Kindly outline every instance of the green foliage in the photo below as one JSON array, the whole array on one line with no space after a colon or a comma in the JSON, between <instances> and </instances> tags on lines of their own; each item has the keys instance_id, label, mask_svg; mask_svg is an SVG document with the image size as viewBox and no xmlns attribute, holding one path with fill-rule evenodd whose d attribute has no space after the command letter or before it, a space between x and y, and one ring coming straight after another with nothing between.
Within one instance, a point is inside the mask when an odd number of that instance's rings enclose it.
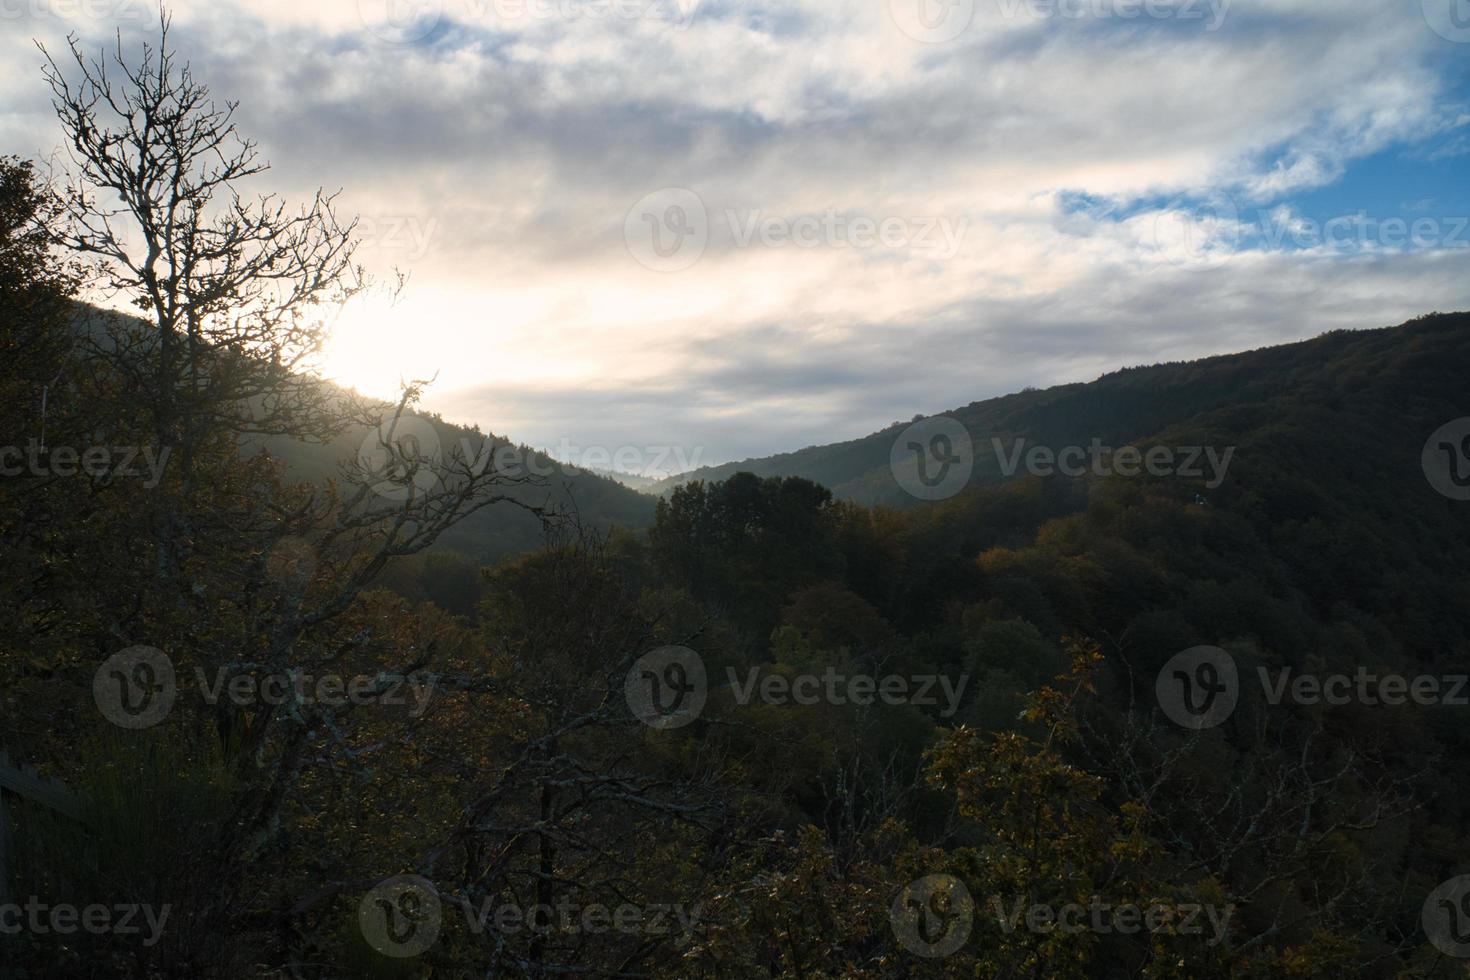
<instances>
[{"instance_id":1,"label":"green foliage","mask_svg":"<svg viewBox=\"0 0 1470 980\"><path fill-rule=\"evenodd\" d=\"M362 441L350 426L319 447L277 439L269 451L222 423L196 435L187 479L170 471L162 484L27 474L0 482L0 589L8 613L0 656L0 746L69 785L87 804L78 822L6 798L16 829L10 888L38 895L173 905L172 930L146 950L106 937L67 946L28 936L10 961L38 976L499 976L1200 977L1450 976L1421 935L1417 902L1435 883L1461 871L1470 800L1456 776L1470 739L1453 711L1293 708L1246 697L1227 724L1199 734L1172 727L1155 708L1153 678L1169 657L1196 643L1225 647L1241 668L1455 673L1470 655L1470 514L1425 487L1417 462L1424 435L1463 410L1470 318L1458 314L1185 365L1161 365L976 404L956 412L978 441L1237 446L1228 481L1002 478L993 460L981 459L975 488L939 505L910 509L885 482L890 431L681 484L656 502L588 476L570 486L587 520L544 539L541 523L490 506L419 548L373 550L396 510L355 526L329 471ZM48 438L147 438L123 356L88 364L50 388L77 335L98 325L71 321L73 277L44 247L49 200L27 164L0 161L0 351L34 351L0 367L0 409L21 439L39 438L44 390ZM185 689L169 719L143 736L102 738L89 684L98 664L123 645L165 646L181 675L287 667L373 677L399 669L431 672L438 686L420 713L375 702L336 712L310 704L209 704ZM703 910L690 937L477 931L452 915L437 946L412 963L389 963L356 930L357 902L378 878L410 872L430 876L449 903L676 902ZM1231 910L1229 935L1214 945L1167 928L1144 934L1031 930L995 910L1090 902L1094 894L1114 903L1206 903ZM738 702L731 682L755 674L786 679L827 672L965 681L957 704ZM711 677L706 711L685 728L655 731L631 717L623 684L639 656L671 643L693 648ZM889 910L910 883L933 873L956 876L975 898L973 936L947 959L924 960L897 939ZM271 573L274 548L314 531L301 579ZM148 327L115 320L106 335L148 349ZM177 575L158 572L165 537L183 559ZM463 433L435 420L446 446Z\"/></svg>"}]
</instances>

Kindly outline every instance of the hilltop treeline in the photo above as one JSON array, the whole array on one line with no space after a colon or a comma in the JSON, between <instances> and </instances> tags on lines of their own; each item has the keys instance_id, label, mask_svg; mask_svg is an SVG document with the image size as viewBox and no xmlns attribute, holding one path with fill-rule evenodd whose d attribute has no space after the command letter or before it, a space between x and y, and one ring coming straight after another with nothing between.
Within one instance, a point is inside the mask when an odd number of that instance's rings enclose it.
<instances>
[{"instance_id":1,"label":"hilltop treeline","mask_svg":"<svg viewBox=\"0 0 1470 980\"><path fill-rule=\"evenodd\" d=\"M1466 872L1465 706L1445 702L1469 659L1470 507L1425 480L1425 439L1464 411L1470 318L1456 314L1212 362L1112 375L1105 386L1018 395L1051 422L1015 432L1051 444L1091 433L1120 445L1234 447L1226 479L1115 474L980 480L942 503L900 510L842 500L806 476L741 473L673 488L645 531L585 521L526 472L412 439L416 386L387 408L341 397L295 369L321 339L312 311L351 298L351 232L324 198L300 212L208 211L208 199L258 171L219 106L162 57L166 43L122 81L54 74L64 127L89 167L50 187L22 160L0 164L0 404L6 435L1 484L0 749L64 790L4 793L3 972L16 977L1380 977L1460 976L1461 892L1440 887ZM1290 677L1392 676L1443 681L1438 703L1272 695ZM539 530L541 546L496 562L442 549L466 519L512 507ZM142 260L99 223L88 185L117 192L153 245ZM354 447L333 472L299 478L260 439ZM79 331L73 301L99 280L139 312Z\"/></svg>"},{"instance_id":2,"label":"hilltop treeline","mask_svg":"<svg viewBox=\"0 0 1470 980\"><path fill-rule=\"evenodd\" d=\"M486 568L397 547L435 518L392 489L415 484L411 465L373 482L379 503L354 511L351 479L293 484L272 457L243 453L224 423L193 445L190 467L68 473L65 449L141 447L138 459L164 458L123 361L78 347L67 297L76 284L29 230L47 217L34 174L17 162L6 167L5 342L29 354L5 360L7 428L21 447L47 429L41 463L0 482L5 519L4 745L85 801L80 820L12 796L8 892L45 901L171 908L159 935L22 933L7 939L9 970L56 976L454 975L855 976L1449 976L1453 961L1427 942L1419 920L1425 896L1460 869L1462 708L1274 705L1248 686L1225 724L1195 732L1165 718L1153 690L1159 669L1179 651L1205 643L1227 649L1242 671L1452 673L1465 662L1466 511L1425 483L1411 437L1453 414L1470 326L1463 317L1433 317L1370 336L1374 357L1324 356L1281 399L1178 420L1158 440L1238 446L1236 467L1216 490L1183 478L1021 478L902 512L843 502L805 478L742 475L680 487L659 504L652 530L599 533L546 511L544 547ZM696 653L706 673L705 704L677 728L640 721L625 689L646 654L671 644ZM400 874L433 883L441 920L433 944L409 958L363 925L363 897ZM159 722L133 731L109 717L104 664L137 648L163 652L174 670L173 701ZM1028 927L1030 908L1168 905L1179 929L1069 932ZM276 676L406 677L346 706L304 697L219 696L232 682ZM487 908L644 909L643 926L595 932L480 918ZM864 698L850 677L903 679L903 696ZM793 698L803 675L843 679L814 700ZM913 890L924 882L963 882L970 899ZM953 922L970 922L964 942L942 951Z\"/></svg>"}]
</instances>

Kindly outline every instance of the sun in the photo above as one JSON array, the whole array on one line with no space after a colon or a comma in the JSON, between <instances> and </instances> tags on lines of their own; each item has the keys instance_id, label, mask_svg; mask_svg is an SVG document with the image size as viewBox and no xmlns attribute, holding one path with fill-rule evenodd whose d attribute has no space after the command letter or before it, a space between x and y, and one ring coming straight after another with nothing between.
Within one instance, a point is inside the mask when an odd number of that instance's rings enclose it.
<instances>
[{"instance_id":1,"label":"sun","mask_svg":"<svg viewBox=\"0 0 1470 980\"><path fill-rule=\"evenodd\" d=\"M442 330L427 328L426 324L436 323L423 302L405 298L396 301L375 295L357 299L344 308L334 322L319 365L320 374L329 380L372 397L390 399L398 397L403 382L433 378L454 356Z\"/></svg>"}]
</instances>

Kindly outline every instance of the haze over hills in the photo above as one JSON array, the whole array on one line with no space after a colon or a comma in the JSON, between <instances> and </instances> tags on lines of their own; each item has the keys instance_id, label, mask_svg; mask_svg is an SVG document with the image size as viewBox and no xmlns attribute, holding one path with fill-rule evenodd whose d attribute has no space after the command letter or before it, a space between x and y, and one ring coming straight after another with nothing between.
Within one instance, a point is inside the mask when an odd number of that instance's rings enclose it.
<instances>
[{"instance_id":1,"label":"haze over hills","mask_svg":"<svg viewBox=\"0 0 1470 980\"><path fill-rule=\"evenodd\" d=\"M1220 476L1251 479L1262 472L1239 447L1279 438L1283 418L1320 417L1324 443L1351 433L1379 433L1383 444L1402 448L1401 470L1418 480L1416 458L1428 431L1418 432L1431 419L1453 417L1449 399L1470 367L1470 314L1431 314L1395 327L1329 333L1310 340L1203 359L1120 369L1094 380L981 400L944 414L963 424L973 444L974 462L969 488L995 486L1027 472L1014 466L1018 449L1137 445L1208 446L1217 455L1196 461L1201 474L1190 482L1205 500L1214 495ZM897 437L912 423L899 422L860 439L697 469L661 480L567 467L532 447L519 447L540 471L554 473L537 485L509 488L516 499L575 512L586 526L603 530L616 526L639 531L653 524L655 499L692 480L721 481L743 471L763 477L802 477L829 487L837 497L865 504L912 508L924 502L899 485L890 462ZM432 550L451 554L469 570L534 550L543 543L542 528L531 514L507 502L480 510L445 534ZM298 479L321 480L334 474L340 461L353 458L370 432L356 428L324 446L273 439L266 448L286 462ZM509 439L420 415L432 423L443 447ZM1404 413L1391 410L1439 391L1444 406L1390 434Z\"/></svg>"},{"instance_id":2,"label":"haze over hills","mask_svg":"<svg viewBox=\"0 0 1470 980\"><path fill-rule=\"evenodd\" d=\"M1440 373L1444 368L1423 357L1425 348L1458 337L1464 346L1467 314L1431 314L1392 328L1331 332L1306 341L1202 359L1120 369L1089 383L1074 383L991 398L943 413L963 424L974 445L974 470L969 485L990 485L1004 481L1019 439L1028 447L1088 446L1095 441L1113 449L1175 434L1174 445L1187 433L1221 436L1228 430L1239 436L1243 419L1269 424L1267 406L1287 400L1344 408L1407 371ZM692 470L653 484L652 492L664 493L693 480L718 481L744 470L760 476L799 476L828 486L838 497L866 504L912 506L922 502L897 483L889 462L896 438L911 422L898 422L858 439ZM1407 398L1424 389L1407 382L1401 392ZM1003 458L997 458L994 440L998 440Z\"/></svg>"},{"instance_id":3,"label":"haze over hills","mask_svg":"<svg viewBox=\"0 0 1470 980\"><path fill-rule=\"evenodd\" d=\"M536 483L505 487L506 494L523 503L575 513L585 528L605 531L614 525L639 529L653 522L654 499L607 476L566 466L535 448L518 444L517 450L529 470L541 476ZM473 513L444 533L435 550L457 552L476 562L493 563L540 547L545 543L541 524L531 513L511 503L496 503ZM327 444L311 444L283 439L270 439L265 446L271 454L286 462L294 478L323 481L337 473L340 462L352 459L374 436L372 429L356 426ZM433 426L444 453L466 445L477 449L487 441L494 445L516 444L509 438L450 423L434 415L421 414L413 416Z\"/></svg>"},{"instance_id":4,"label":"haze over hills","mask_svg":"<svg viewBox=\"0 0 1470 980\"><path fill-rule=\"evenodd\" d=\"M1227 447L1259 437L1275 416L1309 409L1369 416L1353 425L1388 425L1390 420L1371 418L1375 406L1424 395L1435 388L1428 376L1447 378L1451 391L1460 383L1448 366L1463 363L1470 314L1431 314L1395 327L1328 333L1310 340L1203 359L1120 369L1087 383L1073 383L985 399L943 414L962 423L973 445L974 463L968 487L994 486L1026 471L1015 467L1018 450L1100 444L1111 449L1142 443ZM534 485L507 488L517 501L574 512L586 527L604 530L616 526L638 531L653 524L656 498L692 481L720 482L743 470L762 477L802 477L829 487L837 497L864 504L909 507L923 503L896 481L891 463L895 440L912 422L899 422L858 439L696 469L663 479L566 466L525 444L517 448L538 472L549 474ZM532 515L511 503L500 503L478 511L446 533L432 551L454 554L468 569L522 554L543 545L542 527ZM327 480L371 438L369 429L356 427L324 445L274 438L262 447L286 463L295 479ZM419 414L436 431L441 447L512 443L512 439ZM1202 492L1213 490L1209 460L1200 459ZM1414 455L1426 434L1405 433L1405 452ZM82 318L83 329L97 330L95 318ZM1250 468L1249 460L1235 456L1228 462ZM1327 427L1340 432L1340 420Z\"/></svg>"},{"instance_id":5,"label":"haze over hills","mask_svg":"<svg viewBox=\"0 0 1470 980\"><path fill-rule=\"evenodd\" d=\"M522 503L574 513L586 528L604 531L614 525L638 529L652 523L654 503L649 494L637 492L621 481L639 478L564 465L544 452L501 435L451 423L431 413L409 413L413 418L432 427L444 453L468 446L476 453L487 441L491 446L512 445L529 470L540 478L536 481L504 488L506 495ZM544 545L542 525L531 513L513 503L496 503L473 513L444 533L434 550L456 552L473 562L493 563ZM249 453L263 449L286 464L290 475L299 480L322 482L338 474L341 463L351 461L375 437L370 427L352 427L328 443L310 443L278 436L263 440L242 437L242 451ZM74 320L75 329L99 343L109 344L108 324L118 324L120 314L81 304ZM346 389L323 380L339 399L350 397ZM146 331L147 325L133 317L125 317L132 327ZM381 403L385 413L392 407Z\"/></svg>"}]
</instances>

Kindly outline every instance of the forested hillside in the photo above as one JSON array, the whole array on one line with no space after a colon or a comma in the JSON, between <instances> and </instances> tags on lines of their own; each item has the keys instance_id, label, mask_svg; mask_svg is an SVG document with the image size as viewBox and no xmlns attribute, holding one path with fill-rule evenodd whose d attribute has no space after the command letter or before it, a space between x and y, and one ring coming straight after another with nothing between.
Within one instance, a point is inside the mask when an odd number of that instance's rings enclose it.
<instances>
[{"instance_id":1,"label":"forested hillside","mask_svg":"<svg viewBox=\"0 0 1470 980\"><path fill-rule=\"evenodd\" d=\"M1425 370L1424 349L1432 324L1428 320L1413 327L1334 332L1304 342L1187 362L1177 362L1119 370L1091 382L1028 391L975 402L944 414L963 423L975 444L975 483L996 483L1005 479L992 439L1008 451L1017 439L1050 446L1086 445L1094 438L1113 448L1157 436L1176 424L1206 424L1220 412L1236 406L1254 406L1257 410L1290 396L1298 406L1341 399L1355 382L1366 381L1369 375ZM694 470L671 478L653 488L664 492L691 479L720 480L742 470L762 475L796 475L822 483L843 499L905 507L918 502L897 484L890 469L890 453L897 435L911 423L897 422L886 429L855 440ZM1378 384L1379 396L1363 392L1365 400L1383 396L1390 377Z\"/></svg>"},{"instance_id":2,"label":"forested hillside","mask_svg":"<svg viewBox=\"0 0 1470 980\"><path fill-rule=\"evenodd\" d=\"M376 424L292 369L320 340L311 307L338 302L351 235L321 199L284 225L245 207L208 222L196 202L228 187L211 155L199 178L184 149L221 131L148 101L164 71L137 73L146 127L73 126L68 136L102 162L132 145L153 151L76 179L156 188L176 166L200 180L167 204L131 195L171 272L132 267L104 230L87 230L88 196L54 194L22 160L0 164L0 423L8 435L0 493L0 745L1 975L19 977L555 977L1452 978L1470 954L1466 694L1470 647L1470 427L1470 317L1459 314L999 399L956 412L974 445L1022 437L1054 454L1105 443L1109 469L997 479L987 470L923 507L874 506L833 495L885 500L913 481L891 462L901 430L802 455L802 467L686 483L659 500L647 529L629 492L587 477L593 519L516 456L457 452L458 434L412 415L415 390ZM98 253L143 319L113 323L103 343L80 343L69 312ZM1124 469L1130 446L1137 460L1207 446L1223 464L1215 473ZM957 439L914 442L924 489L932 450L948 473ZM494 562L526 539L500 523L514 508L542 546Z\"/></svg>"},{"instance_id":3,"label":"forested hillside","mask_svg":"<svg viewBox=\"0 0 1470 980\"><path fill-rule=\"evenodd\" d=\"M609 475L571 466L505 436L450 423L435 415L409 410L405 426L425 442L425 451L447 457L455 452L490 455L498 450L513 457L532 479L505 491L513 499L476 512L446 531L433 547L434 561L442 567L454 566L473 575L477 563L492 562L540 547L544 539L541 523L520 504L557 510L576 510L587 526L605 531L614 525L639 529L652 523L654 503L648 494L629 489ZM240 439L240 451L246 456L264 452L286 466L290 479L322 484L341 477L343 465L353 465L360 455L376 449L376 430L395 413L395 405L361 396L326 381L319 381L311 397L336 405L333 410L349 422L335 433L250 434ZM72 346L83 349L92 344L113 351L113 335L130 336L130 353L119 353L141 362L151 352L147 323L119 312L79 303L74 305L70 320L79 337ZM251 407L257 415L265 413L260 398Z\"/></svg>"},{"instance_id":4,"label":"forested hillside","mask_svg":"<svg viewBox=\"0 0 1470 980\"><path fill-rule=\"evenodd\" d=\"M511 451L533 480L508 492L516 502L550 510L577 511L584 525L605 532L612 527L645 528L653 521L654 500L647 494L626 487L609 476L566 465L530 446L514 443L502 436L448 423L436 416L419 414L414 417L434 429L439 452L447 454L468 449L472 461L477 453L492 453L501 446ZM544 543L543 527L533 514L513 503L507 502L489 506L448 529L435 545L434 553L473 563L491 563L538 548ZM374 437L375 426L352 426L323 444L277 437L244 447L246 452L262 448L287 465L290 478L322 483L338 475L343 462L353 460Z\"/></svg>"}]
</instances>

